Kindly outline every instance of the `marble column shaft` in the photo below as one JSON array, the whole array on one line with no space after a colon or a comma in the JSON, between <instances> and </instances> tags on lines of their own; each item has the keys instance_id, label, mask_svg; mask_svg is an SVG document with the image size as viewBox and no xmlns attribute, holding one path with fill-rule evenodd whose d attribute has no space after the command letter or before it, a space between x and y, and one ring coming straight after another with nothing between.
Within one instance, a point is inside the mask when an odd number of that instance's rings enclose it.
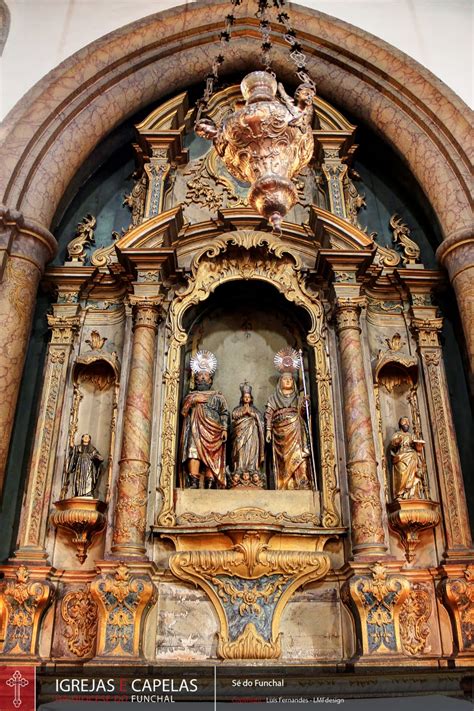
<instances>
[{"instance_id":1,"label":"marble column shaft","mask_svg":"<svg viewBox=\"0 0 474 711\"><path fill-rule=\"evenodd\" d=\"M114 515L114 526L112 550L115 554L130 556L142 556L145 552L145 538L148 490L149 461L151 440L151 430L153 387L157 325L159 316L159 302L136 299L133 308L134 327L130 369L124 417L122 446L118 482L117 497Z\"/></svg>"},{"instance_id":2,"label":"marble column shaft","mask_svg":"<svg viewBox=\"0 0 474 711\"><path fill-rule=\"evenodd\" d=\"M447 270L455 292L465 338L469 363L469 371L471 388L474 392L474 228L472 229L463 229L456 232L443 241L437 251L437 257Z\"/></svg>"},{"instance_id":3,"label":"marble column shaft","mask_svg":"<svg viewBox=\"0 0 474 711\"><path fill-rule=\"evenodd\" d=\"M423 320L414 318L412 324L418 343L426 385L429 412L435 441L435 454L437 462L447 543L446 556L451 557L463 557L472 547L464 485L447 385L441 348L438 335L442 327L442 319Z\"/></svg>"},{"instance_id":4,"label":"marble column shaft","mask_svg":"<svg viewBox=\"0 0 474 711\"><path fill-rule=\"evenodd\" d=\"M386 551L385 539L382 521L382 510L372 423L363 359L359 320L360 310L360 299L338 299L336 303L336 321L340 347L341 371L344 404L343 411L345 429L348 478L350 502L353 552L359 555L383 555Z\"/></svg>"},{"instance_id":5,"label":"marble column shaft","mask_svg":"<svg viewBox=\"0 0 474 711\"><path fill-rule=\"evenodd\" d=\"M36 295L39 281L47 261L53 257L56 249L56 240L46 229L35 223L24 218L19 212L0 206L0 398L0 493L2 489L17 401L36 300Z\"/></svg>"}]
</instances>

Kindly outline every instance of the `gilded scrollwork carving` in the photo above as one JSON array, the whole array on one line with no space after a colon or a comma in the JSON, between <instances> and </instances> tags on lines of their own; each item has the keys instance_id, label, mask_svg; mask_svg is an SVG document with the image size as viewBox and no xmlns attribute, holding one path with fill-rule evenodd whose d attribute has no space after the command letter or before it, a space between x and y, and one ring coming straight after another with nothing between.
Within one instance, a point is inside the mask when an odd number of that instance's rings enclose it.
<instances>
[{"instance_id":1,"label":"gilded scrollwork carving","mask_svg":"<svg viewBox=\"0 0 474 711\"><path fill-rule=\"evenodd\" d=\"M329 570L330 561L326 554L314 552L271 549L272 532L240 530L232 532L233 546L223 550L185 550L173 554L170 559L170 568L178 578L200 586L206 593L214 606L220 623L218 654L222 659L277 659L281 653L280 618L286 603L296 589L305 583L323 578Z\"/></svg>"},{"instance_id":2,"label":"gilded scrollwork carving","mask_svg":"<svg viewBox=\"0 0 474 711\"><path fill-rule=\"evenodd\" d=\"M408 654L415 656L423 653L426 649L427 640L431 630L428 622L432 613L432 600L429 592L421 583L414 583L408 596L402 606L399 615L401 639L404 651Z\"/></svg>"},{"instance_id":3,"label":"gilded scrollwork carving","mask_svg":"<svg viewBox=\"0 0 474 711\"><path fill-rule=\"evenodd\" d=\"M185 205L194 204L201 205L214 213L224 207L248 207L248 202L244 197L237 194L235 182L223 173L222 166L218 165L218 157L215 149L211 148L203 157L198 159L195 164L190 166L188 170L184 172L184 176L192 176L187 183L187 190L184 201Z\"/></svg>"},{"instance_id":4,"label":"gilded scrollwork carving","mask_svg":"<svg viewBox=\"0 0 474 711\"><path fill-rule=\"evenodd\" d=\"M251 507L244 507L222 513L218 512L211 512L204 515L197 514L190 512L186 512L180 515L178 521L180 523L191 523L199 524L208 523L212 521L219 524L226 523L265 523L267 524L303 526L307 525L312 526L319 526L321 522L320 517L314 514L307 512L297 515L291 515L286 512L273 513L262 509Z\"/></svg>"},{"instance_id":5,"label":"gilded scrollwork carving","mask_svg":"<svg viewBox=\"0 0 474 711\"><path fill-rule=\"evenodd\" d=\"M33 657L36 653L42 615L54 596L54 591L51 585L47 582L32 580L29 569L24 564L15 569L16 581L10 579L4 584L0 594L7 612L6 621L5 638L2 653L6 655L28 655Z\"/></svg>"},{"instance_id":6,"label":"gilded scrollwork carving","mask_svg":"<svg viewBox=\"0 0 474 711\"><path fill-rule=\"evenodd\" d=\"M397 654L402 652L402 644L400 630L400 610L410 592L410 583L404 576L395 574L390 574L388 569L381 563L376 563L370 569L370 574L354 576L343 588L343 597L346 603L350 603L355 613L356 621L360 630L360 640L363 655Z\"/></svg>"},{"instance_id":7,"label":"gilded scrollwork carving","mask_svg":"<svg viewBox=\"0 0 474 711\"><path fill-rule=\"evenodd\" d=\"M91 597L90 589L84 587L84 589L72 591L66 594L63 599L61 605L61 616L66 626L65 634L70 652L80 658L88 658L93 656L95 647L97 631L97 605Z\"/></svg>"},{"instance_id":8,"label":"gilded scrollwork carving","mask_svg":"<svg viewBox=\"0 0 474 711\"><path fill-rule=\"evenodd\" d=\"M96 218L88 213L76 227L75 236L67 245L67 249L70 262L84 263L86 258L85 246L95 244L94 232L96 225Z\"/></svg>"},{"instance_id":9,"label":"gilded scrollwork carving","mask_svg":"<svg viewBox=\"0 0 474 711\"><path fill-rule=\"evenodd\" d=\"M402 218L395 213L391 216L389 225L393 232L393 236L392 238L395 245L398 245L402 248L403 254L402 258L404 265L416 264L420 259L420 247L411 238L411 230L406 223L403 223Z\"/></svg>"},{"instance_id":10,"label":"gilded scrollwork carving","mask_svg":"<svg viewBox=\"0 0 474 711\"><path fill-rule=\"evenodd\" d=\"M461 653L470 651L474 646L474 565L468 565L458 577L447 577L441 583L441 591L444 602L449 611L453 623L458 651Z\"/></svg>"},{"instance_id":11,"label":"gilded scrollwork carving","mask_svg":"<svg viewBox=\"0 0 474 711\"><path fill-rule=\"evenodd\" d=\"M164 375L163 452L160 486L163 504L157 520L159 526L175 526L173 495L177 424L179 403L178 399L181 355L181 347L188 338L182 323L184 313L191 306L207 298L220 284L237 279L258 279L274 285L288 300L303 307L310 315L311 323L306 342L314 349L315 359L318 406L322 419L322 433L320 440L323 504L323 525L329 527L337 526L340 520L336 505L337 490L334 416L331 392L330 367L325 341L324 314L322 306L316 295L310 292L299 269L301 265L298 258L288 253L284 241L275 235L253 231L239 231L221 236L194 258L187 287L177 293L169 311L169 329L170 335L167 365Z\"/></svg>"},{"instance_id":12,"label":"gilded scrollwork carving","mask_svg":"<svg viewBox=\"0 0 474 711\"><path fill-rule=\"evenodd\" d=\"M114 574L103 574L91 584L91 594L98 607L97 656L102 657L139 657L141 646L142 623L149 606L155 601L155 588L149 576L141 574L135 575L128 565L121 562L117 566Z\"/></svg>"}]
</instances>

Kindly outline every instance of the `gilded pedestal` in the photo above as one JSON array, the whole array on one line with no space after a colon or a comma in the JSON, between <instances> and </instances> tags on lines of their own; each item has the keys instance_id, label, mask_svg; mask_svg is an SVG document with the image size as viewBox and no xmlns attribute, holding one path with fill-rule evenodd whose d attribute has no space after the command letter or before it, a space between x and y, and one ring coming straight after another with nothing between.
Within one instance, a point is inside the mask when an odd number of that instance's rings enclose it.
<instances>
[{"instance_id":1,"label":"gilded pedestal","mask_svg":"<svg viewBox=\"0 0 474 711\"><path fill-rule=\"evenodd\" d=\"M171 536L178 551L170 557L170 568L176 577L199 586L205 591L213 605L220 623L217 653L222 659L278 659L281 654L280 620L286 604L295 591L304 584L320 580L327 574L331 562L327 554L308 549L307 542L295 537L285 542L285 538L278 535L278 527L261 526L254 528L236 525L220 527L220 534L179 535L178 531Z\"/></svg>"},{"instance_id":2,"label":"gilded pedestal","mask_svg":"<svg viewBox=\"0 0 474 711\"><path fill-rule=\"evenodd\" d=\"M33 660L37 659L38 645L41 622L44 612L54 597L54 587L46 580L49 571L45 569L31 571L21 564L19 567L7 567L3 569L6 579L2 586L0 593L0 600L3 604L6 614L2 652L3 657Z\"/></svg>"},{"instance_id":3,"label":"gilded pedestal","mask_svg":"<svg viewBox=\"0 0 474 711\"><path fill-rule=\"evenodd\" d=\"M151 579L145 568L104 561L98 565L101 574L91 585L91 594L98 607L97 655L94 661L110 663L121 658L129 661L142 659L142 641L144 620L149 607L155 600L155 589Z\"/></svg>"}]
</instances>

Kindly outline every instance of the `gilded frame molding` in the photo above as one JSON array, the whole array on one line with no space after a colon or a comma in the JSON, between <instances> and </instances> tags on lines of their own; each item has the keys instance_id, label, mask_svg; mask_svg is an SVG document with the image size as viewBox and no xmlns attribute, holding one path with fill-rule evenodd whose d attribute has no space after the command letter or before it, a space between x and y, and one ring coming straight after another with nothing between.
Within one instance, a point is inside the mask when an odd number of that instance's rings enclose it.
<instances>
[{"instance_id":1,"label":"gilded frame molding","mask_svg":"<svg viewBox=\"0 0 474 711\"><path fill-rule=\"evenodd\" d=\"M157 518L158 526L169 528L176 526L176 516L173 496L179 410L179 389L182 349L188 338L183 326L183 316L190 307L207 299L220 285L230 281L256 279L271 284L289 301L304 308L309 315L311 324L306 340L314 353L315 372L311 375L315 380L320 417L319 442L321 457L321 497L322 527L333 528L341 524L337 506L336 447L334 410L331 389L331 375L326 337L326 327L323 307L317 295L308 288L305 277L301 272L302 265L299 257L291 253L283 240L275 235L252 230L240 230L220 236L194 257L187 286L176 294L170 306L168 317L168 329L169 337L166 369L164 373L163 452L159 490L162 497L162 505Z\"/></svg>"}]
</instances>

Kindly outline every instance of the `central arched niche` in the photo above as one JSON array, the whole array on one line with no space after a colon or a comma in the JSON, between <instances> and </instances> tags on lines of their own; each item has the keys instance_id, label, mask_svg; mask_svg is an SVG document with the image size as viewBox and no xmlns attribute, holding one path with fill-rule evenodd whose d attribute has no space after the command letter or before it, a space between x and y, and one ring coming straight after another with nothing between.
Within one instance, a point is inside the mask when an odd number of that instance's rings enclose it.
<instances>
[{"instance_id":1,"label":"central arched niche","mask_svg":"<svg viewBox=\"0 0 474 711\"><path fill-rule=\"evenodd\" d=\"M218 363L212 387L223 393L229 407L229 414L240 403L240 384L246 381L252 385L255 405L263 415L268 398L274 391L279 375L273 363L274 356L282 348L289 347L303 351L306 384L312 400L313 426L316 421L316 397L311 388L312 357L306 343L306 336L311 326L309 316L304 309L290 302L271 285L257 280L239 280L222 284L207 300L189 308L183 319L183 325L188 335L184 356L181 389L183 397L191 389L193 378L190 367L190 358L200 349L208 350L215 354ZM271 464L270 448L267 444L265 462L268 489L275 489ZM231 471L231 431L229 431L227 459L228 466ZM183 479L179 476L182 465L178 451L178 486ZM298 388L303 389L302 379L298 374ZM313 438L316 447L317 432L313 432Z\"/></svg>"}]
</instances>

